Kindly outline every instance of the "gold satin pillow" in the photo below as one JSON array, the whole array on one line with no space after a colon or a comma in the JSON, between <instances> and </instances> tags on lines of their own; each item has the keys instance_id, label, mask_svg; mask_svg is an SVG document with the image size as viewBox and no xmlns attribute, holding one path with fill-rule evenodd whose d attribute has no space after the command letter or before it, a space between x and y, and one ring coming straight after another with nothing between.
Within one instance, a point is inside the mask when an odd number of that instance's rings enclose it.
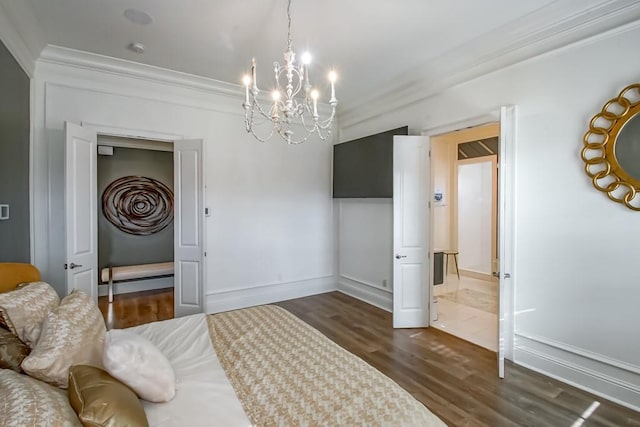
<instances>
[{"instance_id":1,"label":"gold satin pillow","mask_svg":"<svg viewBox=\"0 0 640 427\"><path fill-rule=\"evenodd\" d=\"M120 426L139 427L148 427L148 422L142 405L137 395L128 387L101 369L85 365L77 365L70 368L68 386L69 402L84 426L99 427L115 427Z\"/></svg>"},{"instance_id":2,"label":"gold satin pillow","mask_svg":"<svg viewBox=\"0 0 640 427\"><path fill-rule=\"evenodd\" d=\"M20 365L22 361L30 352L29 348L15 335L11 332L0 327L0 369L10 369L17 372L21 372Z\"/></svg>"}]
</instances>

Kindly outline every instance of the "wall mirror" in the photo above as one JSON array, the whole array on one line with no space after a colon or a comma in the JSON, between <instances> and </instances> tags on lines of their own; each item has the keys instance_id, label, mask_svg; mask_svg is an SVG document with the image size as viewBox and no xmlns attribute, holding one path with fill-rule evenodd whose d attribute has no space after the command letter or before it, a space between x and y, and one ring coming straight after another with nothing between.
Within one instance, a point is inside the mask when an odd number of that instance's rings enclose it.
<instances>
[{"instance_id":1,"label":"wall mirror","mask_svg":"<svg viewBox=\"0 0 640 427\"><path fill-rule=\"evenodd\" d=\"M633 210L640 211L640 84L632 84L623 89L616 98L611 99L605 103L600 112L593 116L589 124L589 130L584 134L581 156L585 164L585 171L592 181L595 188L605 193L611 200L620 203Z\"/></svg>"}]
</instances>

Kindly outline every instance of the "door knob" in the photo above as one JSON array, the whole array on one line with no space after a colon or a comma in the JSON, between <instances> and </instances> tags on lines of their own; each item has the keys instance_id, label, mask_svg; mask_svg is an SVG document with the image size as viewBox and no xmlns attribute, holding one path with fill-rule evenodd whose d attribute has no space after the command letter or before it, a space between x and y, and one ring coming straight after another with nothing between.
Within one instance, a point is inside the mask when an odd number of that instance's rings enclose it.
<instances>
[{"instance_id":1,"label":"door knob","mask_svg":"<svg viewBox=\"0 0 640 427\"><path fill-rule=\"evenodd\" d=\"M76 264L72 262L72 263L69 264L69 268L72 269L76 268L77 267L82 267L82 265L78 264Z\"/></svg>"},{"instance_id":2,"label":"door knob","mask_svg":"<svg viewBox=\"0 0 640 427\"><path fill-rule=\"evenodd\" d=\"M396 254L395 257L397 259L405 258L408 256L404 255Z\"/></svg>"}]
</instances>

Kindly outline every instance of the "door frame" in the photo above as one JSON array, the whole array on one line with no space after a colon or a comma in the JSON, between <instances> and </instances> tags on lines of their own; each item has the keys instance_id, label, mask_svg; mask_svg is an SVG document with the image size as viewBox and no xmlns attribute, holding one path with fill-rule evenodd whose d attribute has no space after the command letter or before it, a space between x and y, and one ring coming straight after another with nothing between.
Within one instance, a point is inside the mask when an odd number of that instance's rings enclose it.
<instances>
[{"instance_id":1,"label":"door frame","mask_svg":"<svg viewBox=\"0 0 640 427\"><path fill-rule=\"evenodd\" d=\"M126 138L161 141L173 144L175 153L175 142L187 139L183 134L177 134L153 131L131 128L126 128L88 122L80 122L80 126L92 129L96 132L98 136L108 136ZM202 261L202 276L200 294L202 297L202 312L205 311L204 285L207 275L207 266L203 248ZM203 209L206 205L205 196L206 169L203 162L202 169L202 187L197 190L201 194L203 205ZM206 220L203 218L200 238L204 248L206 248ZM205 145L203 142L202 147L202 153L204 159L205 157ZM200 213L204 218L204 211ZM174 299L176 290L174 285ZM70 293L69 288L66 293Z\"/></svg>"},{"instance_id":2,"label":"door frame","mask_svg":"<svg viewBox=\"0 0 640 427\"><path fill-rule=\"evenodd\" d=\"M516 176L515 172L516 140L516 105L505 105L484 114L439 126L425 129L420 133L431 138L458 130L480 126L492 122L500 122L500 136L504 133L509 136L510 148L498 156L498 164L506 167L504 173L510 184L509 188L500 190L498 199L499 207L499 215L504 214L500 217L505 219L504 226L509 236L507 260L500 260L501 274L510 273L510 279L509 290L505 289L505 280L499 279L499 313L505 313L504 317L498 319L498 350L499 376L504 377L504 364L500 357L513 361L515 324L514 319L515 306L514 297L517 276L515 270L514 260L517 249L515 237L516 211L516 204L514 186ZM429 301L432 301L433 284L429 283ZM433 236L433 214L430 219L430 235ZM429 200L433 200L433 189L430 185L429 192ZM430 252L430 259L433 259L433 248L431 243ZM505 272L503 266L508 265L511 271ZM506 118L506 123L501 122L502 117ZM433 263L430 262L430 269L433 270ZM429 320L432 325L432 315Z\"/></svg>"}]
</instances>

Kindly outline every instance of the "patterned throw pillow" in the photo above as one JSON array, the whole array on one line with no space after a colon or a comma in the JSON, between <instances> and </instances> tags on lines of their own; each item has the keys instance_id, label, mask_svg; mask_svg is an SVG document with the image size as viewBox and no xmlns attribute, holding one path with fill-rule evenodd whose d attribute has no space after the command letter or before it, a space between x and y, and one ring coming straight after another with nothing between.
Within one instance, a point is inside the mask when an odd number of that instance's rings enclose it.
<instances>
[{"instance_id":1,"label":"patterned throw pillow","mask_svg":"<svg viewBox=\"0 0 640 427\"><path fill-rule=\"evenodd\" d=\"M102 367L101 361L106 327L101 313L91 297L84 292L74 291L64 298L58 308L48 314L43 324L40 338L29 356L24 359L21 366L24 371L33 377L64 388L67 387L69 368L73 365L81 364Z\"/></svg>"},{"instance_id":2,"label":"patterned throw pillow","mask_svg":"<svg viewBox=\"0 0 640 427\"><path fill-rule=\"evenodd\" d=\"M0 424L4 426L21 426L44 427L54 426L66 427L81 426L79 420L70 405L65 392L52 386L8 369L0 369L0 412L2 416Z\"/></svg>"},{"instance_id":3,"label":"patterned throw pillow","mask_svg":"<svg viewBox=\"0 0 640 427\"><path fill-rule=\"evenodd\" d=\"M19 339L16 335L6 329L0 328L0 368L13 370L17 372L21 372L20 365L23 360L30 352L29 348L23 343Z\"/></svg>"},{"instance_id":4,"label":"patterned throw pillow","mask_svg":"<svg viewBox=\"0 0 640 427\"><path fill-rule=\"evenodd\" d=\"M47 282L32 282L24 286L21 286L11 291L0 294L0 322L21 339L25 343L31 347L33 347L39 338L40 326L47 314L59 305L60 300L55 290Z\"/></svg>"}]
</instances>

